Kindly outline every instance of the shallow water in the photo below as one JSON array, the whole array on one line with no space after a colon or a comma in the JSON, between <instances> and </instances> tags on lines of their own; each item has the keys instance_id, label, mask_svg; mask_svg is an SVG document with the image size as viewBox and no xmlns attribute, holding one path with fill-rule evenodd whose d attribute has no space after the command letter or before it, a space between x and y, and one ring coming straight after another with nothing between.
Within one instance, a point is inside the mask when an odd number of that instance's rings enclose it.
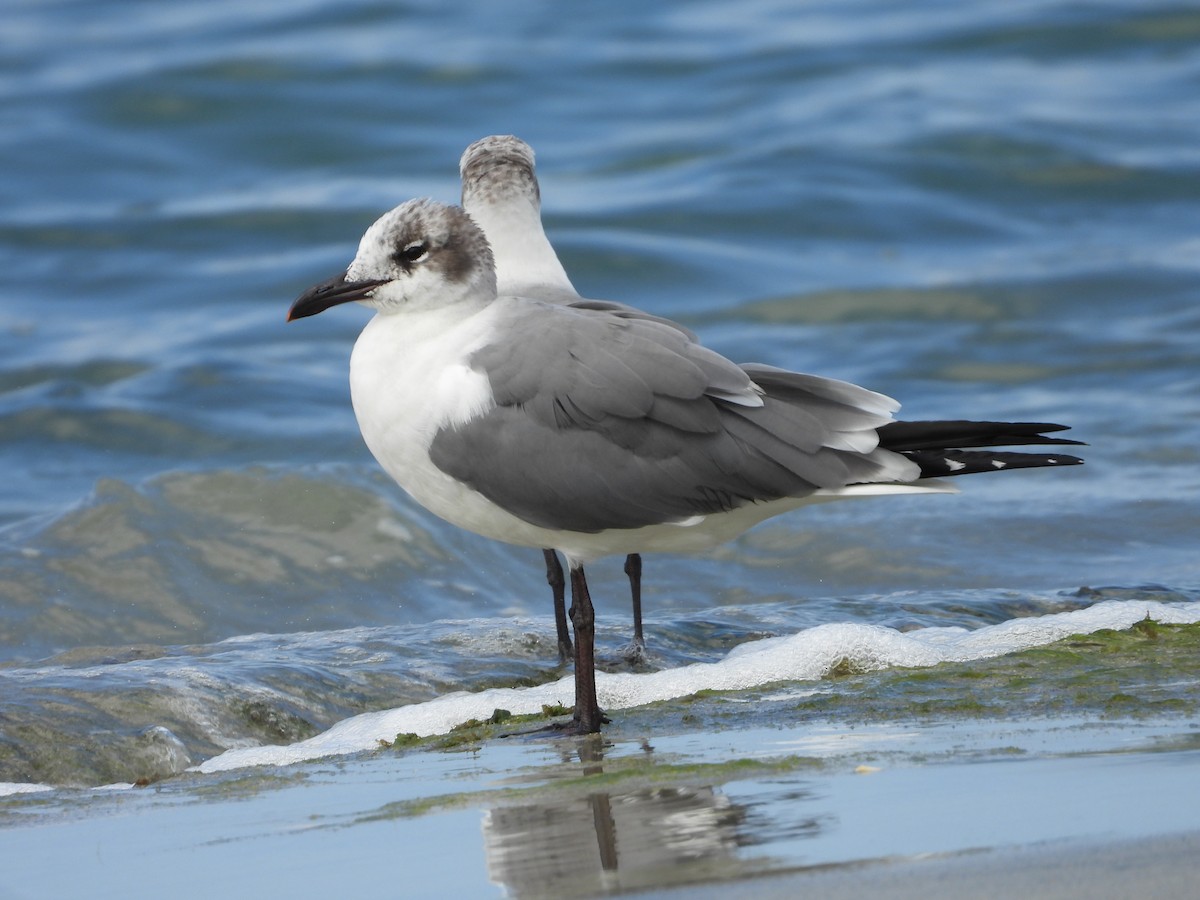
<instances>
[{"instance_id":1,"label":"shallow water","mask_svg":"<svg viewBox=\"0 0 1200 900\"><path fill-rule=\"evenodd\" d=\"M45 796L0 804L8 859L3 870L10 897L63 896L87 884L98 897L135 895L147 884L168 884L182 898L253 888L271 896L351 890L400 891L406 896L581 896L731 879L782 871L820 871L925 856L1082 839L1134 839L1196 829L1193 792L1177 789L1199 763L1195 729L1163 722L1107 723L1067 718L1032 722L831 726L775 727L646 735L640 738L495 741L466 753L378 753L341 762L324 761L230 777L176 779L146 791ZM74 866L55 864L69 847Z\"/></svg>"},{"instance_id":2,"label":"shallow water","mask_svg":"<svg viewBox=\"0 0 1200 900\"><path fill-rule=\"evenodd\" d=\"M1200 13L1172 3L779 4L768 0L659 9L618 3L593 11L434 4L219 2L194 7L46 0L10 3L2 16L10 41L0 68L0 262L8 273L0 315L0 605L0 782L88 786L164 778L238 746L299 743L359 714L431 702L456 691L549 686L560 678L539 553L487 543L436 521L398 493L362 447L348 399L347 355L365 314L351 308L286 326L282 317L296 292L345 265L367 223L409 196L457 197L457 156L474 138L516 132L537 148L547 228L577 286L587 295L622 300L683 321L724 354L849 379L900 398L909 418L970 416L1065 422L1086 442L1086 467L963 480L961 495L829 505L773 521L707 557L647 559L648 678L740 656L732 648L825 625L977 629L1089 609L1104 601L1190 605L1200 599L1200 355L1200 239ZM605 669L627 676L628 590L616 559L590 569ZM66 823L95 803L86 791L56 802ZM1111 771L1086 766L1095 786L1113 784ZM1177 770L1194 777L1194 755L1180 753ZM477 814L433 816L475 828Z\"/></svg>"}]
</instances>

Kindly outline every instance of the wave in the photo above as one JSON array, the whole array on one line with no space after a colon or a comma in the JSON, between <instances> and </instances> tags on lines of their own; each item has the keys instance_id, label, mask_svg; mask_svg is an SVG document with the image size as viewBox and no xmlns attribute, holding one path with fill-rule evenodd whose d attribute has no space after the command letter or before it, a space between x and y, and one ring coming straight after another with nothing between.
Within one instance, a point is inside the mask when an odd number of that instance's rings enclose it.
<instances>
[{"instance_id":1,"label":"wave","mask_svg":"<svg viewBox=\"0 0 1200 900\"><path fill-rule=\"evenodd\" d=\"M878 625L843 623L821 625L787 636L754 641L734 648L722 660L649 673L596 673L600 705L609 712L708 691L745 690L777 682L816 680L846 661L864 671L986 659L1048 644L1076 634L1087 634L1106 629L1123 630L1146 618L1162 623L1188 624L1200 621L1200 602L1177 605L1142 601L1107 601L1082 610L1011 620L973 630L956 627L929 628L906 633ZM573 703L574 689L572 676L532 688L496 688L473 693L456 692L425 702L354 716L309 739L283 746L265 746L231 749L188 770L209 773L254 766L283 765L370 750L404 732L425 736L440 734L469 719L486 719L498 708L519 715L540 712L544 705Z\"/></svg>"}]
</instances>

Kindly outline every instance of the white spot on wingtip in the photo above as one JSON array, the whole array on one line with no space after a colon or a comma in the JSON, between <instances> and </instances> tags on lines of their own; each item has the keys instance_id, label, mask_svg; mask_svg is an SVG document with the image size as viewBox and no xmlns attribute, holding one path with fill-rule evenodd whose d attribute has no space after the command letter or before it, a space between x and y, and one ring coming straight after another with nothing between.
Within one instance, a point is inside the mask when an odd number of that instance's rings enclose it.
<instances>
[{"instance_id":1,"label":"white spot on wingtip","mask_svg":"<svg viewBox=\"0 0 1200 900\"><path fill-rule=\"evenodd\" d=\"M960 461L947 459L946 462L947 466L950 471L957 471L965 468L966 464Z\"/></svg>"},{"instance_id":2,"label":"white spot on wingtip","mask_svg":"<svg viewBox=\"0 0 1200 900\"><path fill-rule=\"evenodd\" d=\"M992 460L991 463L995 469L1002 469L1006 467L1007 463L1003 461L999 460Z\"/></svg>"}]
</instances>

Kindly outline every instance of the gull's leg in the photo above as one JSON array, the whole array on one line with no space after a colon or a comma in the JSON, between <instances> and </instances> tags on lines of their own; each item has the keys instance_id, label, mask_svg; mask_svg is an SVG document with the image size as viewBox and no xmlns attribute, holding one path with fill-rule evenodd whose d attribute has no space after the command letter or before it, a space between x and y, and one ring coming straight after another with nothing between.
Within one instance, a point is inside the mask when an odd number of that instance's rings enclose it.
<instances>
[{"instance_id":1,"label":"gull's leg","mask_svg":"<svg viewBox=\"0 0 1200 900\"><path fill-rule=\"evenodd\" d=\"M642 561L639 554L629 554L626 559L624 570L629 579L630 585L633 614L634 634L633 640L622 653L626 659L632 662L641 661L644 657L645 644L642 623L641 590Z\"/></svg>"},{"instance_id":2,"label":"gull's leg","mask_svg":"<svg viewBox=\"0 0 1200 900\"><path fill-rule=\"evenodd\" d=\"M547 582L552 589L560 665L565 663L573 654L572 644L567 622L565 603L565 583L563 570L555 551L550 548L543 551L546 564L546 572Z\"/></svg>"},{"instance_id":3,"label":"gull's leg","mask_svg":"<svg viewBox=\"0 0 1200 900\"><path fill-rule=\"evenodd\" d=\"M575 689L576 699L575 712L576 728L583 733L599 733L603 717L598 704L595 681L594 652L594 612L582 567L571 563L570 570L572 601L570 616L574 628L575 650Z\"/></svg>"}]
</instances>

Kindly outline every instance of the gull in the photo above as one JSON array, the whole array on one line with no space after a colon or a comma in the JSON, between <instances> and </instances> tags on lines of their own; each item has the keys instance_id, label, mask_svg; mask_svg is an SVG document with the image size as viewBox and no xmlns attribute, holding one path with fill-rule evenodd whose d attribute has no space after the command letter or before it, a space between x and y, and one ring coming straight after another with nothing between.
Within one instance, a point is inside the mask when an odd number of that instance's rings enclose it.
<instances>
[{"instance_id":1,"label":"gull","mask_svg":"<svg viewBox=\"0 0 1200 900\"><path fill-rule=\"evenodd\" d=\"M954 491L940 477L1080 463L1074 456L970 448L1079 443L1047 435L1066 426L1042 423L895 420L896 400L849 383L760 364L735 364L669 323L647 316L498 294L492 252L482 231L462 208L422 199L406 201L369 226L348 269L300 294L289 310L290 321L354 300L376 311L355 342L350 361L351 399L364 441L381 466L419 504L453 525L511 545L558 550L568 563L574 631L576 731L598 732L604 719L597 702L594 666L594 613L583 566L605 556L638 552L696 552L732 539L763 520L811 504L857 497Z\"/></svg>"},{"instance_id":2,"label":"gull","mask_svg":"<svg viewBox=\"0 0 1200 900\"><path fill-rule=\"evenodd\" d=\"M583 304L587 307L639 312L619 304L584 299L578 294L544 232L541 217L541 193L535 170L535 154L527 143L512 135L491 135L472 143L461 156L462 207L483 231L493 252L498 294L520 296L553 303ZM572 645L567 624L564 574L556 552L543 548L548 583L552 590L560 662L572 655ZM623 569L630 582L634 635L624 654L632 663L643 660L645 647L641 606L642 559L639 553L628 554Z\"/></svg>"}]
</instances>

